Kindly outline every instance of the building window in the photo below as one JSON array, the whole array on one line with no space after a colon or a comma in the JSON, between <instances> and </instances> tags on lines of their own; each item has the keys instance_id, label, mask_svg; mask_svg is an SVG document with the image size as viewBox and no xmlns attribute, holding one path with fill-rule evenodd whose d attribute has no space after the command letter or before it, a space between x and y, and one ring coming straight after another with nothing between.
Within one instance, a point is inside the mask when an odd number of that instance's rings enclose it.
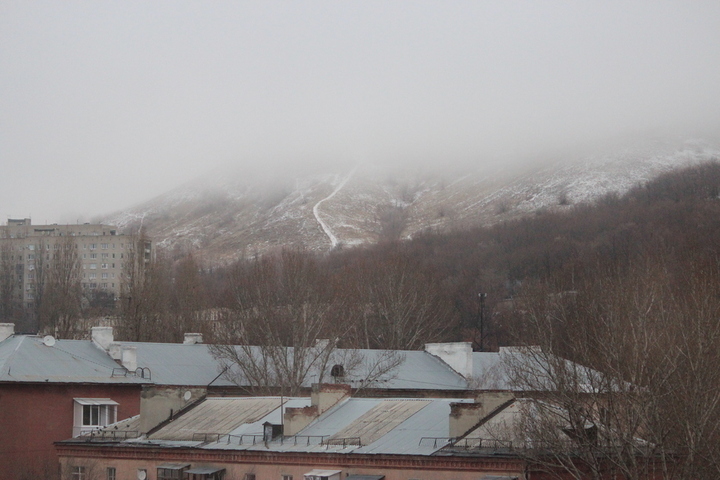
<instances>
[{"instance_id":1,"label":"building window","mask_svg":"<svg viewBox=\"0 0 720 480\"><path fill-rule=\"evenodd\" d=\"M97 259L97 254L95 253L91 253L90 256L91 259Z\"/></svg>"},{"instance_id":2,"label":"building window","mask_svg":"<svg viewBox=\"0 0 720 480\"><path fill-rule=\"evenodd\" d=\"M108 278L108 274L106 273L102 273L102 279L106 279Z\"/></svg>"},{"instance_id":3,"label":"building window","mask_svg":"<svg viewBox=\"0 0 720 480\"><path fill-rule=\"evenodd\" d=\"M188 464L162 464L157 469L157 480L182 480L185 476L185 471L191 466Z\"/></svg>"},{"instance_id":4,"label":"building window","mask_svg":"<svg viewBox=\"0 0 720 480\"><path fill-rule=\"evenodd\" d=\"M108 467L106 471L107 472L106 479L109 480L116 480L116 468L114 467Z\"/></svg>"},{"instance_id":5,"label":"building window","mask_svg":"<svg viewBox=\"0 0 720 480\"><path fill-rule=\"evenodd\" d=\"M74 398L75 404L73 435L75 437L84 434L111 424L117 422L117 409L118 403L108 398Z\"/></svg>"},{"instance_id":6,"label":"building window","mask_svg":"<svg viewBox=\"0 0 720 480\"><path fill-rule=\"evenodd\" d=\"M253 473L249 473L245 474L245 480L256 480L256 475Z\"/></svg>"},{"instance_id":7,"label":"building window","mask_svg":"<svg viewBox=\"0 0 720 480\"><path fill-rule=\"evenodd\" d=\"M91 250L95 250L97 248L97 244L94 243L89 245L91 246L89 247Z\"/></svg>"},{"instance_id":8,"label":"building window","mask_svg":"<svg viewBox=\"0 0 720 480\"><path fill-rule=\"evenodd\" d=\"M100 245L102 249L107 249L109 248L109 244L105 243L104 243Z\"/></svg>"},{"instance_id":9,"label":"building window","mask_svg":"<svg viewBox=\"0 0 720 480\"><path fill-rule=\"evenodd\" d=\"M109 258L109 254L107 253L102 253L101 256L101 258Z\"/></svg>"},{"instance_id":10,"label":"building window","mask_svg":"<svg viewBox=\"0 0 720 480\"><path fill-rule=\"evenodd\" d=\"M28 244L28 249L31 250L35 250L35 245L31 245L33 244L29 245Z\"/></svg>"},{"instance_id":11,"label":"building window","mask_svg":"<svg viewBox=\"0 0 720 480\"><path fill-rule=\"evenodd\" d=\"M97 269L97 264L93 263L90 264L90 269Z\"/></svg>"},{"instance_id":12,"label":"building window","mask_svg":"<svg viewBox=\"0 0 720 480\"><path fill-rule=\"evenodd\" d=\"M293 476L291 475L281 475L281 480L293 480Z\"/></svg>"},{"instance_id":13,"label":"building window","mask_svg":"<svg viewBox=\"0 0 720 480\"><path fill-rule=\"evenodd\" d=\"M72 480L86 480L86 468L83 466L74 466L72 467L71 468L71 476Z\"/></svg>"},{"instance_id":14,"label":"building window","mask_svg":"<svg viewBox=\"0 0 720 480\"><path fill-rule=\"evenodd\" d=\"M225 473L225 468L203 467L199 467L197 468L190 469L185 472L185 480L223 480Z\"/></svg>"},{"instance_id":15,"label":"building window","mask_svg":"<svg viewBox=\"0 0 720 480\"><path fill-rule=\"evenodd\" d=\"M108 264L107 263L103 263L102 265L101 263L101 267L102 269L106 269L108 268Z\"/></svg>"}]
</instances>

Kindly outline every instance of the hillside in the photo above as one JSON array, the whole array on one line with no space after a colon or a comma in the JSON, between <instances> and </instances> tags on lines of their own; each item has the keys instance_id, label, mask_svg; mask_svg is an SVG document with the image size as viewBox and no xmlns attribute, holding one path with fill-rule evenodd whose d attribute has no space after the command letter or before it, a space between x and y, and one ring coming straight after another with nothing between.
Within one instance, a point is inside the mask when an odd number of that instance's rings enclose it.
<instances>
[{"instance_id":1,"label":"hillside","mask_svg":"<svg viewBox=\"0 0 720 480\"><path fill-rule=\"evenodd\" d=\"M101 220L128 229L144 226L160 248L179 252L195 251L202 261L215 264L228 262L240 257L266 252L285 245L302 246L312 251L323 252L339 246L367 244L400 238L411 238L419 232L429 230L444 231L481 225L490 225L544 209L562 209L612 193L620 194L667 171L720 157L720 147L698 139L679 142L661 141L646 142L588 153L563 154L509 168L500 164L451 168L429 167L405 168L364 164L340 168L278 174L231 170L218 171L133 208L107 216Z\"/></svg>"}]
</instances>

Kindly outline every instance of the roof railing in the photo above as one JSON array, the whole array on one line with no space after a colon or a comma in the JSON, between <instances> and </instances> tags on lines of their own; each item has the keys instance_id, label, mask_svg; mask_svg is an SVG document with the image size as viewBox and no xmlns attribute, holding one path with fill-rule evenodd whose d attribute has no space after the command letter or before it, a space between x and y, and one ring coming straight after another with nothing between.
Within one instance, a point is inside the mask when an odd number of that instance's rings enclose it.
<instances>
[{"instance_id":1,"label":"roof railing","mask_svg":"<svg viewBox=\"0 0 720 480\"><path fill-rule=\"evenodd\" d=\"M140 433L137 431L113 430L94 430L83 435L82 438L89 442L101 440L123 440L140 437Z\"/></svg>"},{"instance_id":2,"label":"roof railing","mask_svg":"<svg viewBox=\"0 0 720 480\"><path fill-rule=\"evenodd\" d=\"M460 448L467 450L488 449L512 449L513 445L512 441L501 440L497 439L491 439L476 437L467 437L456 441L453 445L453 447Z\"/></svg>"},{"instance_id":3,"label":"roof railing","mask_svg":"<svg viewBox=\"0 0 720 480\"><path fill-rule=\"evenodd\" d=\"M344 448L347 446L355 446L362 447L361 437L347 437L345 438L331 438L325 441L324 441L323 445L328 446L341 446Z\"/></svg>"},{"instance_id":4,"label":"roof railing","mask_svg":"<svg viewBox=\"0 0 720 480\"><path fill-rule=\"evenodd\" d=\"M418 446L430 446L431 443L433 448L438 448L438 444L441 447L451 443L456 440L456 437L421 437L420 442L419 440Z\"/></svg>"}]
</instances>

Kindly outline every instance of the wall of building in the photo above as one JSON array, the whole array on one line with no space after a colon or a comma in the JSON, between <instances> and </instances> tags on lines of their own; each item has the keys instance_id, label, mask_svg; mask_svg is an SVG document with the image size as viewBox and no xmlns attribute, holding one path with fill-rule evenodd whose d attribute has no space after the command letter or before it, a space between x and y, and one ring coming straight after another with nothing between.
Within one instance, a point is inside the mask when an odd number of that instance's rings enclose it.
<instances>
[{"instance_id":1,"label":"wall of building","mask_svg":"<svg viewBox=\"0 0 720 480\"><path fill-rule=\"evenodd\" d=\"M249 454L241 452L215 454L209 450L201 451L174 453L159 449L118 449L99 447L67 449L59 447L63 472L70 472L74 466L85 466L88 473L104 480L108 467L116 468L116 479L131 480L137 479L138 469L147 470L147 480L157 480L157 466L167 463L188 463L192 468L203 467L226 468L225 480L244 480L247 473L254 473L257 480L281 480L283 475L292 475L293 480L303 480L303 475L314 469L341 470L341 479L353 474L384 475L386 480L476 480L484 475L513 475L523 479L524 463L517 459L495 459L364 455L282 454L270 452Z\"/></svg>"},{"instance_id":2,"label":"wall of building","mask_svg":"<svg viewBox=\"0 0 720 480\"><path fill-rule=\"evenodd\" d=\"M0 384L0 466L0 480L14 480L21 477L22 471L50 468L56 470L58 462L53 442L72 438L73 424L74 398L110 398L119 403L117 410L118 420L140 414L140 385L14 384Z\"/></svg>"},{"instance_id":3,"label":"wall of building","mask_svg":"<svg viewBox=\"0 0 720 480\"><path fill-rule=\"evenodd\" d=\"M120 294L121 275L133 237L129 235L119 234L116 227L102 224L54 225L31 225L29 218L19 223L10 223L0 227L0 245L3 245L3 254L9 255L15 272L17 289L15 295L25 308L32 308L34 299L36 267L42 263L50 266L54 254L58 253L58 248L70 238L82 263L81 281L84 288L90 290L96 289L111 292L116 296ZM148 242L142 255L150 257L151 246ZM43 256L42 260L37 257Z\"/></svg>"}]
</instances>

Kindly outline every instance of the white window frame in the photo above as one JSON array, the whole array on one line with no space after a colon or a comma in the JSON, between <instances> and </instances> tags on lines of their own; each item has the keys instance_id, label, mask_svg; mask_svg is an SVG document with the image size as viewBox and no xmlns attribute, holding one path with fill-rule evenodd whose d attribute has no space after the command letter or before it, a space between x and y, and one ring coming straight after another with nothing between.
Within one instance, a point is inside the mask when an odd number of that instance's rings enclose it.
<instances>
[{"instance_id":1,"label":"white window frame","mask_svg":"<svg viewBox=\"0 0 720 480\"><path fill-rule=\"evenodd\" d=\"M119 404L110 398L74 398L74 414L73 431L72 436L75 437L100 429L117 421L117 408ZM85 420L89 418L89 422Z\"/></svg>"}]
</instances>

